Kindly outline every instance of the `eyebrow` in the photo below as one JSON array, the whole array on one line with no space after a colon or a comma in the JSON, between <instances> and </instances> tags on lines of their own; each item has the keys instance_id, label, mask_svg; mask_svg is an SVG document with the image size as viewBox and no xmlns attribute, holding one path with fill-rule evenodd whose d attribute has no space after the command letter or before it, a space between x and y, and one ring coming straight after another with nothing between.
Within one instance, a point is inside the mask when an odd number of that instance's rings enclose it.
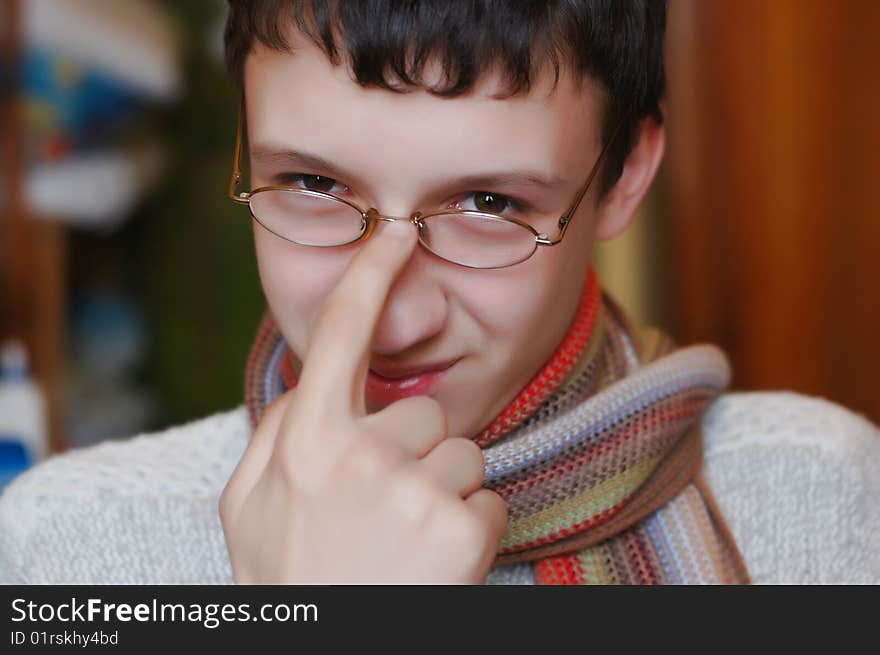
<instances>
[{"instance_id":1,"label":"eyebrow","mask_svg":"<svg viewBox=\"0 0 880 655\"><path fill-rule=\"evenodd\" d=\"M566 188L567 181L563 178L537 170L522 169L516 170L472 174L440 181L441 186L462 186L476 189L488 187L508 186L531 187L543 190L556 191ZM253 145L250 152L251 159L267 165L283 166L298 169L316 170L336 179L357 180L357 176L353 175L320 156L305 152L289 149L278 149L270 146Z\"/></svg>"}]
</instances>

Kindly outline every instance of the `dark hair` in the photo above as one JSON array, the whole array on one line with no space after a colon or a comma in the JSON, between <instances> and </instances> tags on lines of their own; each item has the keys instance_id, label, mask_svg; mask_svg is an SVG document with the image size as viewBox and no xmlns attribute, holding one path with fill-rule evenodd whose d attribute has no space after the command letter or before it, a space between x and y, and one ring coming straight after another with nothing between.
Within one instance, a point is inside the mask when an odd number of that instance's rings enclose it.
<instances>
[{"instance_id":1,"label":"dark hair","mask_svg":"<svg viewBox=\"0 0 880 655\"><path fill-rule=\"evenodd\" d=\"M600 181L600 197L619 179L625 159L634 146L639 121L651 115L659 124L664 120L659 104L665 92L663 46L666 18L666 0L231 0L225 32L226 65L236 82L242 86L244 61L256 41L274 50L291 51L283 33L290 23L325 52L332 64L341 65L343 56L359 84L405 93L408 87L423 88L434 94L451 97L467 92L492 65L501 72L508 96L528 91L542 63L551 63L558 83L561 65L572 72L577 83L588 73L606 93L601 135L607 142L621 119L625 120L610 151ZM423 80L424 65L433 59L439 61L443 71L442 85L430 87Z\"/></svg>"}]
</instances>

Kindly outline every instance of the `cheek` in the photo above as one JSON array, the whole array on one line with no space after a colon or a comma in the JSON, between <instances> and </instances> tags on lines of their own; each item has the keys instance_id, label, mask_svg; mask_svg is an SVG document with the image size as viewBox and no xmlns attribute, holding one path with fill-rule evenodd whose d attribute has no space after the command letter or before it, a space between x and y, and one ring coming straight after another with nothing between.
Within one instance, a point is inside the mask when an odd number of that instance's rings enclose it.
<instances>
[{"instance_id":1,"label":"cheek","mask_svg":"<svg viewBox=\"0 0 880 655\"><path fill-rule=\"evenodd\" d=\"M592 228L595 218L583 203L567 231L563 242L554 247L540 248L527 262L508 268L469 274L457 287L463 294L463 303L471 314L479 319L489 339L505 339L518 345L531 342L541 346L563 336L577 308L588 269L592 258L591 253L595 239Z\"/></svg>"},{"instance_id":2,"label":"cheek","mask_svg":"<svg viewBox=\"0 0 880 655\"><path fill-rule=\"evenodd\" d=\"M254 238L260 279L267 302L285 339L297 356L303 357L311 329L321 305L340 278L354 252L341 248L331 253L290 243L255 225Z\"/></svg>"},{"instance_id":3,"label":"cheek","mask_svg":"<svg viewBox=\"0 0 880 655\"><path fill-rule=\"evenodd\" d=\"M502 283L499 279L495 289L484 289L480 312L491 325L486 328L487 352L492 352L495 359L494 365L504 378L521 387L552 354L564 338L578 308L590 258L579 249L570 254L558 247L536 255L519 270L515 268L509 269L516 274Z\"/></svg>"},{"instance_id":4,"label":"cheek","mask_svg":"<svg viewBox=\"0 0 880 655\"><path fill-rule=\"evenodd\" d=\"M514 267L470 274L466 284L458 285L460 302L467 312L480 323L484 339L483 348L499 357L509 358L509 352L536 341L540 342L546 333L554 331L553 324L559 311L559 289L565 284L563 272L556 258L536 253L529 261Z\"/></svg>"}]
</instances>

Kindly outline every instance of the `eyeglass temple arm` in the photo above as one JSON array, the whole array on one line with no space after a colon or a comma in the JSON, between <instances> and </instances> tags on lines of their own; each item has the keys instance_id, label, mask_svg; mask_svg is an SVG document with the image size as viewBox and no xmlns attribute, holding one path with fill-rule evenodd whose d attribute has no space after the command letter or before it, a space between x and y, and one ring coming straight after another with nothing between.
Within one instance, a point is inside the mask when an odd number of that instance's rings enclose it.
<instances>
[{"instance_id":1,"label":"eyeglass temple arm","mask_svg":"<svg viewBox=\"0 0 880 655\"><path fill-rule=\"evenodd\" d=\"M236 202L246 204L248 203L250 194L246 192L237 193L236 189L241 179L241 152L243 128L244 116L244 97L242 96L238 113L237 130L234 153L233 170L230 180L228 190L228 194L229 198Z\"/></svg>"},{"instance_id":2,"label":"eyeglass temple arm","mask_svg":"<svg viewBox=\"0 0 880 655\"><path fill-rule=\"evenodd\" d=\"M561 241L570 222L572 217L577 210L581 202L601 168L605 158L627 118L626 113L618 123L614 131L603 147L584 185L582 186L569 209L561 216L558 223L559 233L555 238L539 237L537 242L542 245L555 245Z\"/></svg>"}]
</instances>

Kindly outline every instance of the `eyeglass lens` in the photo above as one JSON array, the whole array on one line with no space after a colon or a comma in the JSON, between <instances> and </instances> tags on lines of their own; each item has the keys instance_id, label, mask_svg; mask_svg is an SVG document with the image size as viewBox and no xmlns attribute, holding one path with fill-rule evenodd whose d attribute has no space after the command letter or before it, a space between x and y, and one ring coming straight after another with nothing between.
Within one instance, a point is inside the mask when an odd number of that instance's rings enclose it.
<instances>
[{"instance_id":1,"label":"eyeglass lens","mask_svg":"<svg viewBox=\"0 0 880 655\"><path fill-rule=\"evenodd\" d=\"M479 268L494 268L512 265L527 259L537 247L535 236L529 229L512 222L481 214L447 213L422 218L419 238L423 245L438 256L461 265ZM304 192L269 189L252 193L250 200L251 212L256 220L271 232L285 239L302 245L317 246L336 246L350 243L358 239L366 228L366 222L360 212L343 202L321 195L311 195Z\"/></svg>"}]
</instances>

